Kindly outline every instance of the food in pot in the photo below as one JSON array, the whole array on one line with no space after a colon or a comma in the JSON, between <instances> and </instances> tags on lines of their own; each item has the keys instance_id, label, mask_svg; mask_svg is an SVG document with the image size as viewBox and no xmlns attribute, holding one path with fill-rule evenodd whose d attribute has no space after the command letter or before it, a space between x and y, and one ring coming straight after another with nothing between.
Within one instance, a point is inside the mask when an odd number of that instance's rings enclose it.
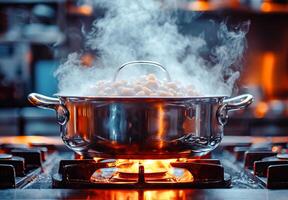
<instances>
[{"instance_id":1,"label":"food in pot","mask_svg":"<svg viewBox=\"0 0 288 200\"><path fill-rule=\"evenodd\" d=\"M129 81L124 80L112 81L103 80L99 81L94 85L87 88L84 95L93 96L199 96L199 94L192 85L184 86L179 82L175 81L160 80L153 74L148 74L137 79Z\"/></svg>"}]
</instances>

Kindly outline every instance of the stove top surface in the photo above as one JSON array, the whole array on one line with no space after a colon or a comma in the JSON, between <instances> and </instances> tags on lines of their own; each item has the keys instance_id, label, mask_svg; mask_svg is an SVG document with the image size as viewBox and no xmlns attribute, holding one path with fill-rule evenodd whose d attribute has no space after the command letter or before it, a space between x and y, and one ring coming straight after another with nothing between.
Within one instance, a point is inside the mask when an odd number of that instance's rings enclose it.
<instances>
[{"instance_id":1,"label":"stove top surface","mask_svg":"<svg viewBox=\"0 0 288 200\"><path fill-rule=\"evenodd\" d=\"M261 138L247 137L226 137L221 146L212 152L212 154L205 158L213 162L217 161L217 167L221 166L224 170L226 183L222 185L188 185L176 187L165 186L157 187L143 187L143 184L137 187L102 187L96 184L76 185L79 183L73 181L80 179L78 174L84 174L85 168L80 168L87 164L82 160L75 164L75 156L73 152L65 148L59 138L34 137L25 137L5 137L1 138L1 142L0 151L3 158L0 157L0 187L5 188L0 190L0 199L9 199L13 198L28 199L59 199L63 198L76 199L158 199L202 199L205 197L215 199L265 199L275 198L280 199L286 199L288 194L288 184L287 171L288 163L286 155L287 149L288 137ZM202 176L206 174L203 169L209 174L209 168L204 164L204 168L200 168ZM8 176L14 166L14 181ZM23 169L19 166L23 157L25 161ZM204 177L203 180L218 177L214 174L215 176ZM94 161L90 159L85 159L89 162L96 166ZM6 156L13 155L13 162ZM6 177L11 183L5 183ZM6 163L8 158L12 163ZM22 145L15 146L14 143ZM210 174L215 173L210 170ZM65 181L68 177L69 181Z\"/></svg>"}]
</instances>

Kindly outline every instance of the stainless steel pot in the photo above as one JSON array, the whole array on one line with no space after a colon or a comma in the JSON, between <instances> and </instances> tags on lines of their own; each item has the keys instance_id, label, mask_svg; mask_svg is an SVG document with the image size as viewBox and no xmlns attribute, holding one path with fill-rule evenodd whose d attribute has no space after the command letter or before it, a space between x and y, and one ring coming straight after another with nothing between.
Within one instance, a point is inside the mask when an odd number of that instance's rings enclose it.
<instances>
[{"instance_id":1,"label":"stainless steel pot","mask_svg":"<svg viewBox=\"0 0 288 200\"><path fill-rule=\"evenodd\" d=\"M61 125L61 136L65 144L70 148L79 154L93 157L114 158L145 159L162 159L188 157L203 155L217 147L223 136L223 128L227 121L229 111L243 109L253 102L253 97L248 94L241 95L233 98L228 98L225 96L201 97L94 97L72 96L64 96L58 95L56 99L33 93L28 96L29 101L33 104L39 107L49 109L56 110L58 123ZM130 64L145 63L143 62L133 62L123 65L120 69Z\"/></svg>"}]
</instances>

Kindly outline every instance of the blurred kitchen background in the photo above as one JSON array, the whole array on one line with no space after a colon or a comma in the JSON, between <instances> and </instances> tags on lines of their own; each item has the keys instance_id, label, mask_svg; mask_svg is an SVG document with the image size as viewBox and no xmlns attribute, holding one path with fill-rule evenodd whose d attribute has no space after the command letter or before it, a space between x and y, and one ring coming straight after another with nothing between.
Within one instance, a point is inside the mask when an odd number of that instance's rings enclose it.
<instances>
[{"instance_id":1,"label":"blurred kitchen background","mask_svg":"<svg viewBox=\"0 0 288 200\"><path fill-rule=\"evenodd\" d=\"M0 136L9 135L59 135L59 128L56 122L54 112L35 108L29 104L26 97L31 92L38 92L50 96L57 92L57 82L53 75L56 68L69 53L84 48L81 31L87 27L96 19L104 15L105 11L94 7L89 0L76 1L66 0L0 0ZM225 134L234 135L253 135L261 136L288 135L288 0L181 0L177 0L177 6L178 22L180 30L187 34L198 34L211 24L211 20L218 22L225 21L229 24L236 24L248 20L252 21L247 37L248 48L244 56L243 63L244 67L238 85L239 93L248 92L255 96L255 102L247 111L243 111L231 116ZM81 59L89 65L95 57L92 53L86 52ZM193 26L189 20L193 18Z\"/></svg>"}]
</instances>

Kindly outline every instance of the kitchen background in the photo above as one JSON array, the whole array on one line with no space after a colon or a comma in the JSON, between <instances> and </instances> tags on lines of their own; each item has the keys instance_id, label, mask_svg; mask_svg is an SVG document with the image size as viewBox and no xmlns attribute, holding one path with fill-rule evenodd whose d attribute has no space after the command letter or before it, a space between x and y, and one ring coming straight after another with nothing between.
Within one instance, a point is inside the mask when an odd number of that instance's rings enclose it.
<instances>
[{"instance_id":1,"label":"kitchen background","mask_svg":"<svg viewBox=\"0 0 288 200\"><path fill-rule=\"evenodd\" d=\"M27 102L27 95L31 92L38 92L50 96L57 92L57 83L53 74L57 67L70 53L84 48L82 31L88 28L96 18L100 18L104 15L105 10L93 7L91 1L87 0L78 1L66 0L0 0L0 136L9 135L59 135L59 128L55 119L55 113L33 107ZM213 34L213 29L209 29L212 19L215 23L224 21L228 24L234 25L244 21L250 20L251 24L247 37L247 43L248 47L243 58L243 67L240 80L237 85L239 93L247 92L255 95L255 102L247 111L240 111L230 118L225 135L255 135L260 136L287 135L288 127L288 0L282 0L178 0L177 5L177 23L182 33L194 35L206 31L206 35ZM89 66L97 56L93 52L85 51L81 60Z\"/></svg>"}]
</instances>

